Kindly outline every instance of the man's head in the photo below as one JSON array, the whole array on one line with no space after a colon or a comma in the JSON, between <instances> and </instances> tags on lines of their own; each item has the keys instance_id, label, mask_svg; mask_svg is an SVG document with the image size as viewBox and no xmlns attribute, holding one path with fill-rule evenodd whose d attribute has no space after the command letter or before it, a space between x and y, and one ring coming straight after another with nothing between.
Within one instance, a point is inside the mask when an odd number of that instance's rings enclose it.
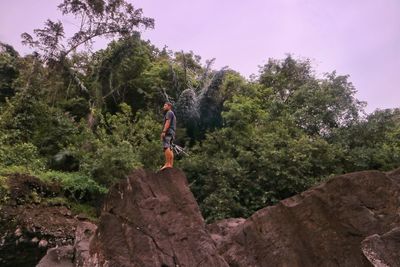
<instances>
[{"instance_id":1,"label":"man's head","mask_svg":"<svg viewBox=\"0 0 400 267\"><path fill-rule=\"evenodd\" d=\"M166 111L168 111L172 109L172 103L168 102L165 102L164 107L163 105L163 110Z\"/></svg>"}]
</instances>

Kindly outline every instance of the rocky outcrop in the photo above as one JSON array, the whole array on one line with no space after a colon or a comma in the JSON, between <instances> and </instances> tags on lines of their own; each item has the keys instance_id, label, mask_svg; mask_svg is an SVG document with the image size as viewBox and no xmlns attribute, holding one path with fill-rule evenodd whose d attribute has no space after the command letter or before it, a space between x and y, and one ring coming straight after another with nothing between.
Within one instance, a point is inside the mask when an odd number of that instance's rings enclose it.
<instances>
[{"instance_id":1,"label":"rocky outcrop","mask_svg":"<svg viewBox=\"0 0 400 267\"><path fill-rule=\"evenodd\" d=\"M52 183L45 183L36 177L25 174L11 174L2 178L0 188L0 267L12 267L21 266L25 267L36 266L41 259L39 266L43 267L64 266L72 266L72 258L77 262L79 258L88 255L89 246L88 235L92 236L96 228L83 213L75 214L71 211L65 197L63 199L59 185Z\"/></svg>"},{"instance_id":2,"label":"rocky outcrop","mask_svg":"<svg viewBox=\"0 0 400 267\"><path fill-rule=\"evenodd\" d=\"M97 228L97 226L89 221L79 222L75 234L75 239L74 246L70 245L58 247L48 249L46 255L44 256L36 267L66 267L85 266L85 261L90 258L89 249L89 244L92 237Z\"/></svg>"},{"instance_id":3,"label":"rocky outcrop","mask_svg":"<svg viewBox=\"0 0 400 267\"><path fill-rule=\"evenodd\" d=\"M232 229L223 242L219 244L218 249L230 266L354 266L371 266L376 263L371 261L364 255L367 248L386 259L384 251L395 258L398 253L384 248L398 245L393 237L398 238L398 232L389 232L396 227L400 226L400 189L398 171L387 174L376 171L365 171L335 177L296 196L283 200L277 205L265 208L255 213L243 223ZM371 235L372 237L363 242L364 252L361 248L362 241ZM379 247L378 243L388 244ZM400 266L396 264L387 266ZM373 235L384 235L379 237ZM392 234L385 235L388 232Z\"/></svg>"},{"instance_id":4,"label":"rocky outcrop","mask_svg":"<svg viewBox=\"0 0 400 267\"><path fill-rule=\"evenodd\" d=\"M397 227L382 235L376 234L367 237L362 243L362 250L364 254L372 264L376 267L383 267L400 266L400 227ZM392 172L388 173L389 177L400 183L400 168Z\"/></svg>"},{"instance_id":5,"label":"rocky outcrop","mask_svg":"<svg viewBox=\"0 0 400 267\"><path fill-rule=\"evenodd\" d=\"M364 254L373 265L376 266L383 267L400 266L400 227L398 227L381 236L377 234L367 237L362 243L362 250Z\"/></svg>"},{"instance_id":6,"label":"rocky outcrop","mask_svg":"<svg viewBox=\"0 0 400 267\"><path fill-rule=\"evenodd\" d=\"M73 261L74 255L74 247L70 245L66 246L58 247L48 249L46 255L41 260L36 267L54 267L52 266L61 267L74 267Z\"/></svg>"},{"instance_id":7,"label":"rocky outcrop","mask_svg":"<svg viewBox=\"0 0 400 267\"><path fill-rule=\"evenodd\" d=\"M38 204L28 204L15 207L3 207L0 209L1 215L0 223L3 224L1 228L0 257L0 266L35 266L45 253L47 249L55 246L72 245L75 237L75 228L79 220L73 216L68 208L60 206L49 206Z\"/></svg>"},{"instance_id":8,"label":"rocky outcrop","mask_svg":"<svg viewBox=\"0 0 400 267\"><path fill-rule=\"evenodd\" d=\"M125 180L112 187L106 199L98 227L81 223L76 232L76 240L73 249L74 255L71 259L71 247L53 249L42 261L47 264L39 267L56 266L69 267L70 262L74 266L95 267L130 266L150 267L205 266L209 267L230 266L241 267L294 266L357 266L394 267L399 266L400 228L400 169L389 173L374 171L358 172L335 177L296 196L283 200L276 205L260 210L247 219L227 219L205 226L197 204L190 191L184 173L175 169L170 169L155 174L141 170L137 170Z\"/></svg>"},{"instance_id":9,"label":"rocky outcrop","mask_svg":"<svg viewBox=\"0 0 400 267\"><path fill-rule=\"evenodd\" d=\"M74 258L74 265L77 266L85 266L85 263L89 261L88 260L90 257L90 242L94 236L95 233L97 229L96 225L90 222L81 222L78 226L76 231L75 238L74 249L75 253Z\"/></svg>"},{"instance_id":10,"label":"rocky outcrop","mask_svg":"<svg viewBox=\"0 0 400 267\"><path fill-rule=\"evenodd\" d=\"M218 254L215 245L205 228L205 224L197 204L190 190L184 173L176 169L168 169L156 174L142 170L138 170L124 180L112 187L106 199L96 234L90 244L90 251L91 257L82 264L86 266L165 267L189 267L196 266L211 267L228 266L224 259Z\"/></svg>"},{"instance_id":11,"label":"rocky outcrop","mask_svg":"<svg viewBox=\"0 0 400 267\"><path fill-rule=\"evenodd\" d=\"M48 202L44 201L58 195L60 190L58 186L44 183L36 177L24 174L13 174L8 176L6 192L2 192L0 204L0 266L4 267L27 266L35 266L46 253L48 249L51 257L65 258L68 255L74 255L71 251L67 253L68 249L64 249L51 250L51 248L64 246L71 247L74 245L77 225L81 222L81 217L73 214L69 208L56 202ZM50 266L63 266L61 265L47 265Z\"/></svg>"}]
</instances>

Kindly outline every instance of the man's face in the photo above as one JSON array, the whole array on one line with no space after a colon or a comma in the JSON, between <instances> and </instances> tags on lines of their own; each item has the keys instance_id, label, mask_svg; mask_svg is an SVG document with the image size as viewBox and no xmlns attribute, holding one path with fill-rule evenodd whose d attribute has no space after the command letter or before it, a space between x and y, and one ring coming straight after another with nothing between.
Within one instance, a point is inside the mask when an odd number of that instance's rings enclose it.
<instances>
[{"instance_id":1,"label":"man's face","mask_svg":"<svg viewBox=\"0 0 400 267\"><path fill-rule=\"evenodd\" d=\"M163 107L164 112L165 111L167 111L171 108L170 107L166 102Z\"/></svg>"}]
</instances>

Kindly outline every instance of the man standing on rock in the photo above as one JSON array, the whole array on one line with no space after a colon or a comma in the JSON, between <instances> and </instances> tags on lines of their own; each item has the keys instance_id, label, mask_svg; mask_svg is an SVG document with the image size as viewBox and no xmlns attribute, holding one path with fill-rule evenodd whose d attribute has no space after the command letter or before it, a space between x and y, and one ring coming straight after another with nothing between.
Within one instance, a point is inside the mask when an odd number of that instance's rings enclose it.
<instances>
[{"instance_id":1,"label":"man standing on rock","mask_svg":"<svg viewBox=\"0 0 400 267\"><path fill-rule=\"evenodd\" d=\"M163 145L165 157L166 161L164 165L160 170L163 170L167 168L172 168L173 166L173 161L174 157L172 149L172 142L175 138L176 122L176 117L173 111L172 110L172 105L170 102L166 102L163 107L163 109L165 113L164 117L163 130L161 134L161 138Z\"/></svg>"}]
</instances>

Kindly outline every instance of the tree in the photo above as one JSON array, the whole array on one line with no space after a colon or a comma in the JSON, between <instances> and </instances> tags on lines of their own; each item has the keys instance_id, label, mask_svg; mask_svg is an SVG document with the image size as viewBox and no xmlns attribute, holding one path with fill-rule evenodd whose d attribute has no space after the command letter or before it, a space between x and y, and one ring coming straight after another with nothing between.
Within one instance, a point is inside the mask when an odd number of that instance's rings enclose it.
<instances>
[{"instance_id":1,"label":"tree","mask_svg":"<svg viewBox=\"0 0 400 267\"><path fill-rule=\"evenodd\" d=\"M155 26L152 18L142 17L142 9L135 9L132 4L128 3L124 0L65 0L58 7L61 11L63 15L73 15L80 23L79 30L70 37L66 39L62 22L47 20L43 29L34 29L35 38L27 33L22 33L23 43L28 45L38 50L44 60L50 67L66 71L73 80L80 90L88 94L88 90L79 77L77 70L70 59L71 53L75 53L84 45L90 48L93 42L95 37L104 37L109 38L130 36L142 26L146 28Z\"/></svg>"},{"instance_id":2,"label":"tree","mask_svg":"<svg viewBox=\"0 0 400 267\"><path fill-rule=\"evenodd\" d=\"M396 168L400 165L400 109L387 109L385 110L377 110L370 114L364 119L355 124L335 130L331 137L329 138L329 142L341 148L342 151L341 164L340 164L345 172L359 171L368 169L389 170Z\"/></svg>"},{"instance_id":3,"label":"tree","mask_svg":"<svg viewBox=\"0 0 400 267\"><path fill-rule=\"evenodd\" d=\"M139 35L137 34L112 42L108 45L107 49L98 51L94 56L92 71L89 75L89 79L92 85L93 95L96 95L97 106L101 107L104 103L109 111L114 112L118 109L119 104L124 102L129 104L136 110L147 107L148 101L154 103L154 93L151 88L146 88L146 84L143 81L144 77L143 73L149 68L155 53L155 48L147 43L141 40Z\"/></svg>"},{"instance_id":4,"label":"tree","mask_svg":"<svg viewBox=\"0 0 400 267\"><path fill-rule=\"evenodd\" d=\"M313 135L327 136L331 133L333 129L355 123L360 119L365 103L360 101L355 98L356 91L352 83L348 81L349 76L338 76L335 71L331 73L325 74L323 78L317 79L314 74L309 60L295 60L289 55L283 61L271 60L261 69L259 81L262 85L272 89L274 102L275 102L273 114L276 116L283 112L287 112L292 113L298 126L305 130L308 134Z\"/></svg>"},{"instance_id":5,"label":"tree","mask_svg":"<svg viewBox=\"0 0 400 267\"><path fill-rule=\"evenodd\" d=\"M15 95L15 89L14 82L19 75L19 71L17 66L17 62L19 55L17 51L15 51L13 47L9 45L0 42L0 103L4 103L6 99Z\"/></svg>"},{"instance_id":6,"label":"tree","mask_svg":"<svg viewBox=\"0 0 400 267\"><path fill-rule=\"evenodd\" d=\"M254 211L300 192L329 175L336 172L338 149L319 136L311 137L296 125L293 115L288 112L275 117L269 112L274 104L270 99L275 94L271 89L257 84L251 84L241 93L235 95L229 100L224 103L224 111L222 115L224 123L223 127L207 134L205 139L192 149L192 156L184 159L181 163L190 180L193 184L192 189L207 220L214 220L228 217L247 216L251 215Z\"/></svg>"},{"instance_id":7,"label":"tree","mask_svg":"<svg viewBox=\"0 0 400 267\"><path fill-rule=\"evenodd\" d=\"M314 74L311 65L310 60L294 60L290 54L285 59L281 60L269 59L267 64L260 68L259 82L267 87L272 88L276 100L280 102L285 103L290 100L292 95L302 86L312 80L314 80Z\"/></svg>"}]
</instances>

